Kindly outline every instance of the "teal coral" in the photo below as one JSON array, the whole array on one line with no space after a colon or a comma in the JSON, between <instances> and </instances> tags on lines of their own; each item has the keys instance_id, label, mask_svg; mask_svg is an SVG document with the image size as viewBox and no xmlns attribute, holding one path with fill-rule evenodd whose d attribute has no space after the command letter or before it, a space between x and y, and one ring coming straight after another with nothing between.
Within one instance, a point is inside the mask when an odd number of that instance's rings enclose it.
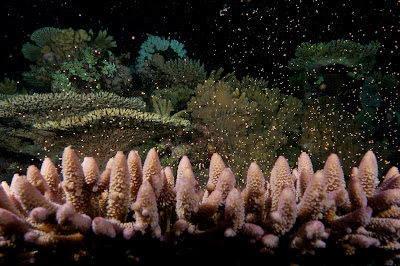
<instances>
[{"instance_id":1,"label":"teal coral","mask_svg":"<svg viewBox=\"0 0 400 266\"><path fill-rule=\"evenodd\" d=\"M41 52L42 48L48 44L51 40L51 36L52 36L62 31L62 30L57 28L51 27L45 27L39 29L32 33L30 38L35 44L35 45L31 43L26 43L23 45L22 52L25 58L29 59L33 62L37 62L38 61L41 54Z\"/></svg>"},{"instance_id":2,"label":"teal coral","mask_svg":"<svg viewBox=\"0 0 400 266\"><path fill-rule=\"evenodd\" d=\"M53 35L57 34L63 30L57 28L51 27L43 27L45 28L41 28L33 32L31 36L31 40L37 45L42 48L50 42Z\"/></svg>"},{"instance_id":3,"label":"teal coral","mask_svg":"<svg viewBox=\"0 0 400 266\"><path fill-rule=\"evenodd\" d=\"M147 61L151 60L153 55L158 53L164 56L167 60L177 58L186 58L186 50L184 49L184 45L176 40L157 36L150 35L146 41L141 45L141 50L139 51L139 55L136 59L136 63L135 68L137 72L148 65Z\"/></svg>"}]
</instances>

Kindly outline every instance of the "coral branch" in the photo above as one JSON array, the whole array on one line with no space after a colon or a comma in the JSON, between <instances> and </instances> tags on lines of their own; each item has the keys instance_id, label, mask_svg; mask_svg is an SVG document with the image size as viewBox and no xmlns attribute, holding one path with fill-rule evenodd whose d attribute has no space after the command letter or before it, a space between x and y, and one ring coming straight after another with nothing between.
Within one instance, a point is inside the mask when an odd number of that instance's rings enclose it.
<instances>
[{"instance_id":1,"label":"coral branch","mask_svg":"<svg viewBox=\"0 0 400 266\"><path fill-rule=\"evenodd\" d=\"M367 197L371 197L373 194L374 190L379 183L378 174L378 166L376 158L373 152L372 151L368 151L364 156L362 159L358 168L357 178L359 179L362 185Z\"/></svg>"},{"instance_id":2,"label":"coral branch","mask_svg":"<svg viewBox=\"0 0 400 266\"><path fill-rule=\"evenodd\" d=\"M131 182L130 177L128 171L128 167L125 155L121 151L116 154L114 158L110 176L110 182L106 218L111 219L120 220L118 221L124 220L127 216L130 205L130 192Z\"/></svg>"},{"instance_id":3,"label":"coral branch","mask_svg":"<svg viewBox=\"0 0 400 266\"><path fill-rule=\"evenodd\" d=\"M66 200L75 208L78 213L90 213L90 200L88 188L86 187L84 175L81 165L79 161L78 157L71 147L67 147L63 152L62 161L63 186L66 196Z\"/></svg>"}]
</instances>

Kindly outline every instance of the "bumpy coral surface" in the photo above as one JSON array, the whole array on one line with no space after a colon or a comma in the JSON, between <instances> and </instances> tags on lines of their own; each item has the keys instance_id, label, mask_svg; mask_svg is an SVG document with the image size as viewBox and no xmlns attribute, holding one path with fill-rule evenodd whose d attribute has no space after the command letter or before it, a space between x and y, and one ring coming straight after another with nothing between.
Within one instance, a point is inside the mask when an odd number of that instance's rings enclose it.
<instances>
[{"instance_id":1,"label":"bumpy coral surface","mask_svg":"<svg viewBox=\"0 0 400 266\"><path fill-rule=\"evenodd\" d=\"M254 258L276 263L305 263L305 259L322 258L313 262L329 265L345 258L347 264L365 263L365 259L378 258L387 264L393 264L400 248L400 175L397 168L393 166L380 183L376 158L372 151L367 152L357 167L353 168L347 186L338 156L331 154L322 170L314 171L310 158L306 153L301 154L297 169L290 169L287 160L282 156L277 159L270 178L266 178L256 162L249 164L246 186L242 188L238 186L234 173L226 167L220 156L216 154L211 158L208 184L202 184L197 180L188 156L183 157L176 172L176 180L171 168L161 166L156 149L151 149L143 163L135 150L127 156L118 151L101 172L94 158L84 158L83 163L71 147L64 149L62 161L62 179L51 161L46 158L40 170L32 165L25 176L15 174L10 185L4 182L0 185L0 262L6 263L33 262L42 263L44 259L57 259L57 264L65 264L59 259L64 255L66 262L86 263L103 261L128 263L159 262L181 256L184 260L196 260L190 255L206 253L206 258L199 258L197 262L206 262L215 256L219 256L211 261L252 263Z\"/></svg>"},{"instance_id":2,"label":"bumpy coral surface","mask_svg":"<svg viewBox=\"0 0 400 266\"><path fill-rule=\"evenodd\" d=\"M74 147L77 153L84 156L93 156L97 154L97 163L104 163L119 150L129 151L133 145L141 144L152 139L159 139L187 129L190 125L190 121L177 117L167 117L160 114L145 112L146 104L139 98L135 97L131 98L118 96L112 93L103 92L99 93L79 94L72 92L61 92L63 93L45 94L21 95L0 102L0 147L8 151L31 155L35 157L44 153L52 159L59 158L62 152L62 148L70 145ZM105 148L101 151L97 148ZM119 145L129 145L123 147Z\"/></svg>"}]
</instances>

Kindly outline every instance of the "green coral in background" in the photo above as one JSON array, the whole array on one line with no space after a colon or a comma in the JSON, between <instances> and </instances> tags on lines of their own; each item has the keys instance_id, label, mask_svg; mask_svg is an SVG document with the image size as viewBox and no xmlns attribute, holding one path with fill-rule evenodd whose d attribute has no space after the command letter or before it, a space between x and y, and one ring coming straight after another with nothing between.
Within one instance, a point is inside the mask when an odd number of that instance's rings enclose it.
<instances>
[{"instance_id":1,"label":"green coral in background","mask_svg":"<svg viewBox=\"0 0 400 266\"><path fill-rule=\"evenodd\" d=\"M19 82L8 78L4 78L3 82L0 82L0 100L3 100L11 98L17 96L21 94L26 94L28 93L26 89L24 87L20 88L18 88L18 86Z\"/></svg>"},{"instance_id":2,"label":"green coral in background","mask_svg":"<svg viewBox=\"0 0 400 266\"><path fill-rule=\"evenodd\" d=\"M309 99L303 101L304 107L304 114L301 119L301 134L298 142L301 146L301 150L305 151L315 158L315 167L317 168L322 166L326 157L333 153L340 154L341 161L345 174L350 174L351 168L368 149L379 150L381 159L388 159L389 155L386 151L382 150L383 142L377 141L366 141L365 129L362 122L349 112L344 104L336 97L326 95L318 98Z\"/></svg>"},{"instance_id":3,"label":"green coral in background","mask_svg":"<svg viewBox=\"0 0 400 266\"><path fill-rule=\"evenodd\" d=\"M10 95L15 94L18 92L17 87L17 83L13 80L8 79L10 78L4 78L3 82L0 83L0 93L2 94L6 94Z\"/></svg>"},{"instance_id":4,"label":"green coral in background","mask_svg":"<svg viewBox=\"0 0 400 266\"><path fill-rule=\"evenodd\" d=\"M203 84L207 77L207 73L199 60L192 60L186 55L186 51L183 44L173 39L157 36L149 35L146 41L142 43L139 55L136 59L135 69L135 73L139 78L141 92L148 104L157 110L157 100L155 103L154 99L161 98L167 101L176 112L184 115L187 105L194 93L195 89L198 84Z\"/></svg>"},{"instance_id":5,"label":"green coral in background","mask_svg":"<svg viewBox=\"0 0 400 266\"><path fill-rule=\"evenodd\" d=\"M288 96L280 92L278 88L269 88L268 82L263 79L257 79L246 77L241 80L233 80L232 82L237 94L240 93L244 94L254 108L254 115L253 126L247 129L247 136L246 141L248 143L248 148L245 152L250 156L249 159L259 162L267 172L270 170L273 162L279 155L293 154L300 155L300 148L298 144L298 140L301 134L299 122L304 112L304 107L301 100L290 95Z\"/></svg>"},{"instance_id":6,"label":"green coral in background","mask_svg":"<svg viewBox=\"0 0 400 266\"><path fill-rule=\"evenodd\" d=\"M192 91L198 84L203 83L206 78L207 74L204 69L204 65L198 60L193 60L189 59L184 48L184 45L173 39L150 35L146 41L141 45L141 49L136 60L135 70L141 81L143 90L149 95L158 90L163 90L169 88L187 88Z\"/></svg>"},{"instance_id":7,"label":"green coral in background","mask_svg":"<svg viewBox=\"0 0 400 266\"><path fill-rule=\"evenodd\" d=\"M247 99L244 94L238 95L229 83L222 81L216 81L209 79L202 84L197 86L195 90L195 95L188 104L188 110L191 114L192 119L196 125L198 130L204 138L201 142L206 146L209 153L218 152L226 161L230 163L231 167L236 169L244 167L240 162L245 161L241 157L245 155L248 143L244 141L246 139L247 129L252 126L252 122L254 118L255 108ZM204 151L204 148L199 149ZM206 158L209 156L205 154Z\"/></svg>"},{"instance_id":8,"label":"green coral in background","mask_svg":"<svg viewBox=\"0 0 400 266\"><path fill-rule=\"evenodd\" d=\"M332 110L332 113L345 112L353 119L349 122L359 126L359 133L353 132L354 135L361 134L369 139L371 143L381 143L383 147L400 147L399 141L393 132L400 130L400 124L398 118L398 110L400 110L398 87L398 82L395 76L390 74L385 75L378 71L383 68L377 67L376 55L381 46L377 40L365 45L346 40L335 40L330 42L313 44L309 43L303 43L296 50L296 57L289 61L288 68L295 72L290 79L290 89L293 94L307 101L321 101L322 97L329 96L332 101L340 103L335 106L344 106L345 110ZM390 151L380 153L386 156ZM308 142L303 140L303 145L310 146L304 143ZM322 126L315 126L317 130ZM340 137L333 138L338 141ZM322 153L321 158L325 157Z\"/></svg>"},{"instance_id":9,"label":"green coral in background","mask_svg":"<svg viewBox=\"0 0 400 266\"><path fill-rule=\"evenodd\" d=\"M347 40L334 40L327 43L320 43L312 44L308 42L300 44L296 50L295 56L297 57L289 61L289 69L294 70L302 70L307 69L307 64L312 63L321 66L336 65L334 64L344 65L350 67L356 67L360 66L367 69L371 69L373 67L370 63L371 57L374 57L380 47L380 43L377 41L372 41L367 45L363 45Z\"/></svg>"},{"instance_id":10,"label":"green coral in background","mask_svg":"<svg viewBox=\"0 0 400 266\"><path fill-rule=\"evenodd\" d=\"M152 96L160 97L169 100L176 110L185 110L190 99L194 94L194 90L197 85L203 83L206 79L207 74L204 69L204 65L200 64L200 62L189 59L178 59L174 60L170 60L161 65L156 71L152 71L150 80L141 74L141 76L147 87L155 87L152 91Z\"/></svg>"},{"instance_id":11,"label":"green coral in background","mask_svg":"<svg viewBox=\"0 0 400 266\"><path fill-rule=\"evenodd\" d=\"M347 40L334 40L327 43L318 43L314 44L308 43L302 43L296 50L296 57L290 60L288 66L289 69L296 72L290 79L290 86L292 91L298 96L303 95L307 98L314 93L318 95L336 95L342 93L347 89L345 85L353 80L363 80L364 77L370 75L375 65L375 56L380 47L379 41L372 41L367 45L363 45Z\"/></svg>"},{"instance_id":12,"label":"green coral in background","mask_svg":"<svg viewBox=\"0 0 400 266\"><path fill-rule=\"evenodd\" d=\"M93 41L90 45L95 48L100 49L108 49L112 48L117 47L117 45L112 36L107 36L107 32L106 30L102 31L100 30L96 38L92 29L90 29L88 33L91 38Z\"/></svg>"},{"instance_id":13,"label":"green coral in background","mask_svg":"<svg viewBox=\"0 0 400 266\"><path fill-rule=\"evenodd\" d=\"M173 59L166 62L160 66L160 75L159 79L164 81L165 86L170 87L182 86L187 86L192 88L203 82L206 78L207 74L204 69L204 65L198 60L197 61L189 59Z\"/></svg>"},{"instance_id":14,"label":"green coral in background","mask_svg":"<svg viewBox=\"0 0 400 266\"><path fill-rule=\"evenodd\" d=\"M104 90L117 93L121 95L127 95L132 87L132 74L129 68L124 61L130 55L123 55L117 58L109 49L117 46L112 36L107 36L107 31L99 31L97 37L92 30L87 31L82 29L76 30L71 28L63 30L49 27L36 30L31 36L31 40L36 44L26 43L21 50L26 58L36 63L36 65L31 65L31 71L23 73L24 80L36 90L46 92L50 90L54 92L73 90L79 92L87 92Z\"/></svg>"},{"instance_id":15,"label":"green coral in background","mask_svg":"<svg viewBox=\"0 0 400 266\"><path fill-rule=\"evenodd\" d=\"M72 83L69 81L69 77L65 74L63 73L59 70L58 70L52 75L52 79L51 86L53 91L55 92L59 91L63 91L76 90L74 89L76 88L72 87Z\"/></svg>"},{"instance_id":16,"label":"green coral in background","mask_svg":"<svg viewBox=\"0 0 400 266\"><path fill-rule=\"evenodd\" d=\"M101 84L104 83L106 78L113 78L118 69L115 64L104 59L98 56L99 51L88 47L83 50L83 54L82 58L76 58L70 61L63 62L60 67L52 76L52 81L51 85L52 91L65 91L72 90L79 91L84 90L93 92L102 90Z\"/></svg>"}]
</instances>

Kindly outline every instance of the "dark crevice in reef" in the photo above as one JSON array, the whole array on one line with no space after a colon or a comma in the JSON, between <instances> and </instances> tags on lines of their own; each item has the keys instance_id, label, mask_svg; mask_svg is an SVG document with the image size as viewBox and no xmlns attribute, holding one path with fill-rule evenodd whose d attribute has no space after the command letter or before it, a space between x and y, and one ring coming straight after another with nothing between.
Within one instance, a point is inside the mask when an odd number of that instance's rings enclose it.
<instances>
[{"instance_id":1,"label":"dark crevice in reef","mask_svg":"<svg viewBox=\"0 0 400 266\"><path fill-rule=\"evenodd\" d=\"M184 265L318 265L384 265L385 260L390 260L390 254L385 250L375 248L369 249L359 249L355 255L346 255L343 248L337 243L327 242L326 249L318 249L314 255L301 253L296 251L282 248L271 250L267 249L259 244L253 244L240 237L228 238L222 236L197 236L186 234L176 243L166 243L147 236L138 236L133 240L112 239L106 238L100 239L94 236L88 237L87 241L74 245L59 245L53 248L21 244L16 247L0 248L0 265L52 265L56 266L71 265L109 265L113 266L122 265L167 265L171 264L175 266ZM287 240L281 237L281 244L289 244ZM285 248L289 245L281 245Z\"/></svg>"}]
</instances>

